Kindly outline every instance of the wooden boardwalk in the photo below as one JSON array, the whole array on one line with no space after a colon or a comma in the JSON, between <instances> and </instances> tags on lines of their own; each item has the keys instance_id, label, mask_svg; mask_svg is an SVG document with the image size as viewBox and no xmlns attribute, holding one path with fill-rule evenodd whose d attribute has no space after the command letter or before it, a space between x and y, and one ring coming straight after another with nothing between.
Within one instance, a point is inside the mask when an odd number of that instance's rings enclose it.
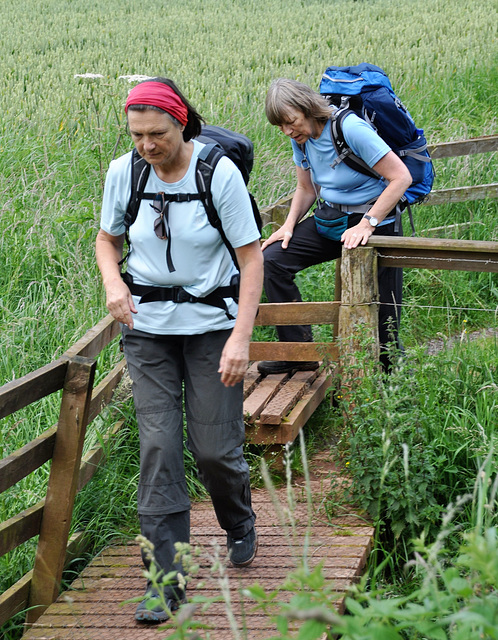
<instances>
[{"instance_id":1,"label":"wooden boardwalk","mask_svg":"<svg viewBox=\"0 0 498 640\"><path fill-rule=\"evenodd\" d=\"M333 581L337 594L336 607L342 612L344 593L362 574L372 543L373 528L360 516L351 512L347 515L331 516L326 513L325 499L330 490L332 474L323 470L323 477L314 475L311 482L312 500L312 524L308 526L308 509L304 484L298 481L294 485L296 527L294 536L288 541L268 492L262 489L253 491L253 506L256 513L259 538L259 552L253 564L245 569L226 568L236 623L241 631L241 638L260 640L275 633L275 627L269 619L254 609L253 602L241 596L241 589L257 582L268 591L279 586L301 557L306 531L310 532L308 557L310 568L324 560L324 574ZM136 604L122 604L126 600L142 595L145 585L139 547L134 541L128 544L108 548L94 560L24 636L24 640L142 640L166 638L172 633L158 627L136 623L133 616ZM209 596L220 595L220 574L211 572L213 564L209 557L215 554L215 543L219 545L221 556L225 556L225 536L218 526L210 501L194 504L192 511L191 544L202 549L199 572L188 584L187 595L191 600L195 595ZM233 640L235 636L230 626L224 602L216 602L205 611L198 607L194 615L195 619L209 625L212 630L210 637L219 640ZM280 505L286 506L286 488L277 490Z\"/></svg>"}]
</instances>

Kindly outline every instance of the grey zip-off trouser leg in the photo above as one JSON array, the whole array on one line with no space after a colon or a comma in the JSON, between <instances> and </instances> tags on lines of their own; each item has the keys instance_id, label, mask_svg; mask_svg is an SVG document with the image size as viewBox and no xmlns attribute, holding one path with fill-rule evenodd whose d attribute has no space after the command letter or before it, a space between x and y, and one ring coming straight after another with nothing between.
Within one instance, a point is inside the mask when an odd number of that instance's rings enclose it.
<instances>
[{"instance_id":1,"label":"grey zip-off trouser leg","mask_svg":"<svg viewBox=\"0 0 498 640\"><path fill-rule=\"evenodd\" d=\"M187 429L187 446L195 458L200 478L210 495L220 526L236 538L244 536L254 525L255 515L252 509L248 465L243 455L243 445L245 434L243 418L243 383L227 388L221 383L218 371L221 352L231 331L220 331L191 336L154 335L123 327L123 346L131 379L140 437L140 477L138 491L138 509L142 534L154 544L156 561L162 569L182 572L181 566L173 562L175 554L174 543L189 541L190 507L183 461L183 418L182 403L184 399Z\"/></svg>"}]
</instances>

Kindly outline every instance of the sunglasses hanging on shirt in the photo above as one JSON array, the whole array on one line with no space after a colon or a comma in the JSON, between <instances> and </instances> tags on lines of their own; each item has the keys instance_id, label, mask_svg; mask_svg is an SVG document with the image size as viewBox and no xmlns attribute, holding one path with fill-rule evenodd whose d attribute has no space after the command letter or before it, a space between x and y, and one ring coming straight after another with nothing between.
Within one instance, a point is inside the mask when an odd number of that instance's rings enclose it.
<instances>
[{"instance_id":1,"label":"sunglasses hanging on shirt","mask_svg":"<svg viewBox=\"0 0 498 640\"><path fill-rule=\"evenodd\" d=\"M162 240L167 240L166 256L168 268L170 272L174 272L176 270L171 259L171 240L169 226L169 206L170 202L165 195L164 192L158 192L155 196L151 205L149 206L159 215L154 221L154 232L157 237Z\"/></svg>"}]
</instances>

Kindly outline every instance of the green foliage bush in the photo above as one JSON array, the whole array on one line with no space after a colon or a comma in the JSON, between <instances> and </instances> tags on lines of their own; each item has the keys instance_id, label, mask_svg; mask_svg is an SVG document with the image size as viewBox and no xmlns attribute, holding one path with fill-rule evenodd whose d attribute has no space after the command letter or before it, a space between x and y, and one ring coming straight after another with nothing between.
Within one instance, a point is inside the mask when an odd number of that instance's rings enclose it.
<instances>
[{"instance_id":1,"label":"green foliage bush","mask_svg":"<svg viewBox=\"0 0 498 640\"><path fill-rule=\"evenodd\" d=\"M352 479L350 491L352 499L371 516L388 547L398 541L397 549L410 548L409 540L424 534L427 540L434 540L445 505L472 491L475 475L491 448L490 466L498 468L496 450L498 415L498 388L495 382L498 370L498 350L495 338L472 343L464 332L462 342L428 358L425 348L411 351L400 359L388 377L366 359L348 370L353 382L339 405L342 420L346 416L342 439L347 466Z\"/></svg>"}]
</instances>

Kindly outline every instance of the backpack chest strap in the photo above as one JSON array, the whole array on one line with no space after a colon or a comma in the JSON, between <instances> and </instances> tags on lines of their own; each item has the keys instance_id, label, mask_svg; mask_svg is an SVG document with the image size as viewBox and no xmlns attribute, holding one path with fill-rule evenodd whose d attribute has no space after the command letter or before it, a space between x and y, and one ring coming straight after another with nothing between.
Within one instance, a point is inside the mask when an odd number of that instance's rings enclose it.
<instances>
[{"instance_id":1,"label":"backpack chest strap","mask_svg":"<svg viewBox=\"0 0 498 640\"><path fill-rule=\"evenodd\" d=\"M170 202L189 202L199 200L203 200L206 194L203 192L201 193L189 193L163 194L164 200ZM156 192L145 192L140 194L140 200L153 200L157 196Z\"/></svg>"}]
</instances>

